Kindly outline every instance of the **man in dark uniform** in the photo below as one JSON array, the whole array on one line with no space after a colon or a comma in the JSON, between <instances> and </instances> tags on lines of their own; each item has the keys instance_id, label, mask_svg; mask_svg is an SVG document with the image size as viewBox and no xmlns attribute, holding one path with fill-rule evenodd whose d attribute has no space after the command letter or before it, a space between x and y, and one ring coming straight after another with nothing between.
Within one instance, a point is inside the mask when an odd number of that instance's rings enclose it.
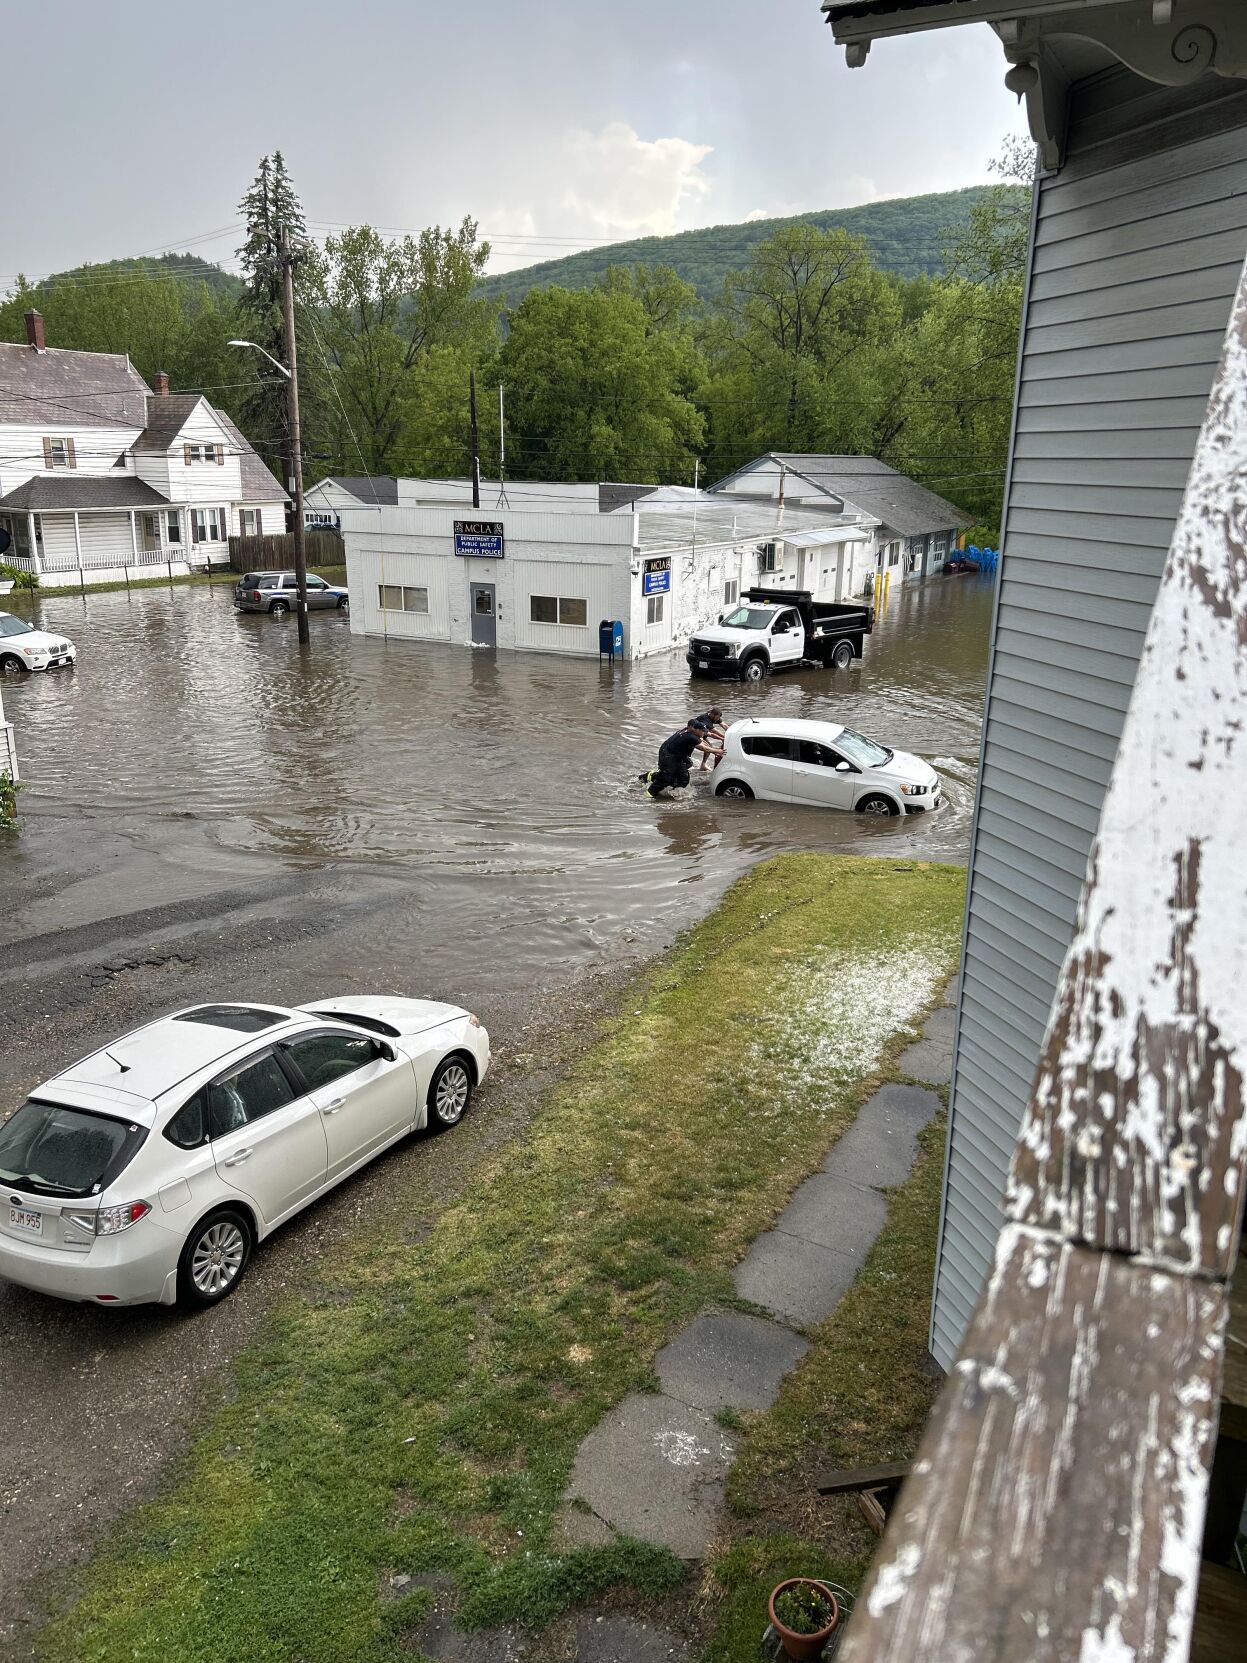
<instances>
[{"instance_id":1,"label":"man in dark uniform","mask_svg":"<svg viewBox=\"0 0 1247 1663\"><path fill-rule=\"evenodd\" d=\"M663 791L673 788L686 788L690 782L689 764L693 755L700 751L712 756L718 753L707 743L707 732L700 719L694 718L664 741L659 751L657 768L639 777L646 783L650 797L658 797Z\"/></svg>"}]
</instances>

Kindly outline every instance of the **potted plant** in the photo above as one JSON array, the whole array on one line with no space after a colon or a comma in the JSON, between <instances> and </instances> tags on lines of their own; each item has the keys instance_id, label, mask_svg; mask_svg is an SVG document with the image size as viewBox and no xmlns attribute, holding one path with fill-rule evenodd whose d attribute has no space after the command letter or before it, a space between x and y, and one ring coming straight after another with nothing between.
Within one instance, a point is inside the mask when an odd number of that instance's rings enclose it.
<instances>
[{"instance_id":1,"label":"potted plant","mask_svg":"<svg viewBox=\"0 0 1247 1663\"><path fill-rule=\"evenodd\" d=\"M819 1658L840 1623L840 1607L836 1596L826 1584L811 1578L793 1578L779 1584L769 1598L769 1616L782 1645L784 1655L798 1663L811 1663Z\"/></svg>"},{"instance_id":2,"label":"potted plant","mask_svg":"<svg viewBox=\"0 0 1247 1663\"><path fill-rule=\"evenodd\" d=\"M0 561L0 594L9 594L15 587L31 589L36 588L37 580L34 574Z\"/></svg>"}]
</instances>

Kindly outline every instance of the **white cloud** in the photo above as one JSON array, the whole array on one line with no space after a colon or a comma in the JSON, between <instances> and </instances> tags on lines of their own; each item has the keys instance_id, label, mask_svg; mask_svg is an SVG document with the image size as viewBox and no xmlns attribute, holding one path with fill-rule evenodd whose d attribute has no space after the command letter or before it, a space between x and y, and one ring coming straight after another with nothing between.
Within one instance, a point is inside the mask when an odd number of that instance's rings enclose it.
<instances>
[{"instance_id":1,"label":"white cloud","mask_svg":"<svg viewBox=\"0 0 1247 1663\"><path fill-rule=\"evenodd\" d=\"M645 140L625 122L612 122L598 132L572 131L564 140L554 166L562 173L561 205L565 214L596 234L667 234L675 230L678 213L688 198L707 194L711 184L700 168L712 147L676 137Z\"/></svg>"},{"instance_id":2,"label":"white cloud","mask_svg":"<svg viewBox=\"0 0 1247 1663\"><path fill-rule=\"evenodd\" d=\"M595 131L571 129L544 143L514 146L510 158L512 173L525 181L523 187L482 210L481 221L493 245L492 270L508 269L571 252L576 245L675 231L684 205L708 196L712 184L701 168L712 147L678 137L644 140L632 126L620 120Z\"/></svg>"}]
</instances>

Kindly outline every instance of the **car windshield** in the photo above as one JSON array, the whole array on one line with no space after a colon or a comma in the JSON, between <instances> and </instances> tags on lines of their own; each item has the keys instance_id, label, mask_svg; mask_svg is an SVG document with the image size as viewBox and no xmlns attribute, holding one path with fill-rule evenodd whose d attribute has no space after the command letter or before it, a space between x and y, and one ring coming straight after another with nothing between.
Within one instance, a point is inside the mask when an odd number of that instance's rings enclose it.
<instances>
[{"instance_id":1,"label":"car windshield","mask_svg":"<svg viewBox=\"0 0 1247 1663\"><path fill-rule=\"evenodd\" d=\"M8 637L33 632L33 626L21 618L8 614L2 614L0 618L0 637Z\"/></svg>"},{"instance_id":2,"label":"car windshield","mask_svg":"<svg viewBox=\"0 0 1247 1663\"><path fill-rule=\"evenodd\" d=\"M851 762L860 767L878 767L886 765L893 757L894 752L845 727L835 741L836 746Z\"/></svg>"},{"instance_id":3,"label":"car windshield","mask_svg":"<svg viewBox=\"0 0 1247 1663\"><path fill-rule=\"evenodd\" d=\"M726 627L755 630L763 630L767 629L774 615L774 609L761 609L742 606L737 608L723 618L722 623Z\"/></svg>"},{"instance_id":4,"label":"car windshield","mask_svg":"<svg viewBox=\"0 0 1247 1663\"><path fill-rule=\"evenodd\" d=\"M32 1098L23 1104L0 1129L0 1182L40 1194L82 1197L98 1193L122 1167L144 1138L143 1129L112 1117Z\"/></svg>"}]
</instances>

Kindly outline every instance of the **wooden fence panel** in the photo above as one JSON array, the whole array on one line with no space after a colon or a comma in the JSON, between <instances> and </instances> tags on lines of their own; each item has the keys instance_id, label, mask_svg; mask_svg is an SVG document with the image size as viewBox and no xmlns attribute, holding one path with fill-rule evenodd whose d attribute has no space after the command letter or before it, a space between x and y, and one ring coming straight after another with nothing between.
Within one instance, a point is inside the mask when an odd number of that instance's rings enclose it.
<instances>
[{"instance_id":1,"label":"wooden fence panel","mask_svg":"<svg viewBox=\"0 0 1247 1663\"><path fill-rule=\"evenodd\" d=\"M292 533L237 536L229 537L230 566L236 571L291 570L294 566L294 541ZM342 538L335 530L308 530L305 534L307 565L311 567L332 567L345 565L345 546Z\"/></svg>"}]
</instances>

